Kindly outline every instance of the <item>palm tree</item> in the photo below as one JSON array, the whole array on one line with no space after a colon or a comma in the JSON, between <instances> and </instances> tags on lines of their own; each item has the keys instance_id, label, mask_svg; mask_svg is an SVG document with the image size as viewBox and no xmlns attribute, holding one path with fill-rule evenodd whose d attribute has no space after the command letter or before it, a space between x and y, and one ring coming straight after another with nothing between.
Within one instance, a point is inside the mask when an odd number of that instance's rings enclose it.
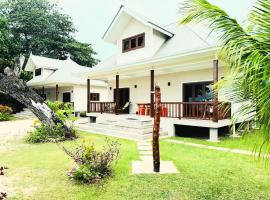
<instances>
[{"instance_id":1,"label":"palm tree","mask_svg":"<svg viewBox=\"0 0 270 200\"><path fill-rule=\"evenodd\" d=\"M226 83L227 87L225 94L231 102L250 102L241 108L241 112L245 114L249 113L256 117L265 139L264 145L270 146L270 61L270 0L257 0L246 22L248 27L242 27L236 20L232 18L223 10L217 6L210 3L206 0L187 0L181 8L181 12L184 11L184 16L180 23L185 24L193 22L198 23L204 23L210 28L211 32L217 35L220 47L219 56L222 59L229 64L230 74L222 84Z\"/></svg>"}]
</instances>

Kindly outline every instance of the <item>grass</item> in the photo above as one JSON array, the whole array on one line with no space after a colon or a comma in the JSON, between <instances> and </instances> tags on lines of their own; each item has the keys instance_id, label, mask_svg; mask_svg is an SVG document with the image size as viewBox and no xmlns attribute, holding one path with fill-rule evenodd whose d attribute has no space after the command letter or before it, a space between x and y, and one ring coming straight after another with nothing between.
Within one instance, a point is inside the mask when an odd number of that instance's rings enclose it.
<instances>
[{"instance_id":1,"label":"grass","mask_svg":"<svg viewBox=\"0 0 270 200\"><path fill-rule=\"evenodd\" d=\"M257 200L266 199L270 199L270 173L264 162L257 160L253 157L190 147L178 144L174 144L163 141L160 142L161 156L163 160L172 160L175 164L180 172L179 174L163 175L131 175L131 161L139 159L137 148L134 142L126 140L119 140L121 144L121 157L115 168L115 176L98 185L85 185L77 184L69 180L66 175L66 171L72 167L72 161L54 144L24 145L22 141L16 142L17 148L4 153L0 153L0 163L9 167L6 176L9 180L10 187L15 195L10 197L10 199L22 199L55 200L62 199L73 200L100 199L104 200L155 199L175 199L179 200L194 199L205 199L209 200L220 199L228 200L233 199ZM91 139L97 146L103 146L105 137L104 136L81 133L81 137ZM71 145L72 142L65 142L64 145Z\"/></svg>"},{"instance_id":2,"label":"grass","mask_svg":"<svg viewBox=\"0 0 270 200\"><path fill-rule=\"evenodd\" d=\"M265 145L261 150L261 147L264 141L263 139L263 135L258 131L254 132L251 132L243 134L243 136L236 138L225 136L227 137L220 137L219 140L220 140L218 143L210 142L205 139L190 138L182 137L174 137L170 138L170 139L199 144L202 144L210 146L224 147L234 149L239 149L252 151L259 152L262 150L262 152L266 152L267 148Z\"/></svg>"}]
</instances>

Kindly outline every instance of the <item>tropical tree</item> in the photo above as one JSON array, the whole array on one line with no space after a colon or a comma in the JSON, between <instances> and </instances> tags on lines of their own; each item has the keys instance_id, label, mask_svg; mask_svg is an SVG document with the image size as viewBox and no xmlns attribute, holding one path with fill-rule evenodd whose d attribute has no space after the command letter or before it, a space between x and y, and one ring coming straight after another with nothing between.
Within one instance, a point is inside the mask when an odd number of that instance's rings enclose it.
<instances>
[{"instance_id":1,"label":"tropical tree","mask_svg":"<svg viewBox=\"0 0 270 200\"><path fill-rule=\"evenodd\" d=\"M60 8L56 4L52 3L48 0L7 0L0 3L0 16L5 22L7 26L4 29L8 28L10 33L9 36L17 40L11 40L11 44L17 46L17 51L12 51L12 46L8 50L8 56L13 58L8 59L4 66L0 62L0 68L6 68L8 63L10 68L13 64L14 57L20 54L24 55L27 59L31 52L36 55L46 56L51 58L62 59L66 59L68 55L79 64L90 67L94 66L98 61L93 57L96 53L92 48L90 44L80 42L75 39L74 35L76 31L73 24L71 17L62 13ZM3 59L4 55L0 54L0 59ZM0 32L2 32L2 28L0 25Z\"/></svg>"},{"instance_id":2,"label":"tropical tree","mask_svg":"<svg viewBox=\"0 0 270 200\"><path fill-rule=\"evenodd\" d=\"M43 124L53 127L61 126L65 133L65 138L72 138L74 134L71 128L67 126L62 118L49 107L41 96L27 86L24 78L22 81L23 68L25 64L25 59L19 59L20 54L26 57L31 53L59 59L65 59L69 53L72 59L80 64L91 67L98 61L92 57L95 53L90 44L81 43L74 38L75 29L69 16L61 13L59 8L48 0L6 0L0 2L0 92L10 96L31 110Z\"/></svg>"},{"instance_id":3,"label":"tropical tree","mask_svg":"<svg viewBox=\"0 0 270 200\"><path fill-rule=\"evenodd\" d=\"M0 66L11 66L13 65L13 61L14 55L18 55L18 41L15 40L14 37L11 36L11 33L9 29L7 20L4 18L0 16ZM3 68L0 67L0 73L3 72Z\"/></svg>"},{"instance_id":4,"label":"tropical tree","mask_svg":"<svg viewBox=\"0 0 270 200\"><path fill-rule=\"evenodd\" d=\"M222 59L227 62L230 69L230 76L224 81L222 85L226 84L225 94L231 101L236 103L243 102L250 102L242 106L240 112L243 114L249 114L256 118L265 137L265 143L268 147L270 143L270 36L270 0L257 0L246 22L246 27L241 26L237 21L231 17L223 10L217 6L210 3L206 0L188 0L182 5L181 10L185 16L179 21L183 24L194 22L195 23L202 23L205 25L218 37L220 48L219 54Z\"/></svg>"}]
</instances>

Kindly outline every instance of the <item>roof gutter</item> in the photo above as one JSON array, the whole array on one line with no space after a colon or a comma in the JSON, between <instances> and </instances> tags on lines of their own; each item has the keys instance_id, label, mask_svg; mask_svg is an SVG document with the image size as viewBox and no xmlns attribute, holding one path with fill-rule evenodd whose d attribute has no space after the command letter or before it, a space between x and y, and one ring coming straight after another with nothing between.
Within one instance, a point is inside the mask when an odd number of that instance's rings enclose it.
<instances>
[{"instance_id":1,"label":"roof gutter","mask_svg":"<svg viewBox=\"0 0 270 200\"><path fill-rule=\"evenodd\" d=\"M211 47L209 48L201 49L198 51L192 51L184 53L185 54L181 53L169 56L160 57L155 59L151 59L145 60L130 64L124 65L120 65L112 69L108 68L103 70L99 70L97 66L96 71L94 67L90 73L89 71L88 76L100 73L109 72L120 70L126 68L138 66L143 65L155 65L156 63L164 61L173 59L182 58L192 55L199 54L201 54L213 51L216 51L220 48L215 47Z\"/></svg>"}]
</instances>

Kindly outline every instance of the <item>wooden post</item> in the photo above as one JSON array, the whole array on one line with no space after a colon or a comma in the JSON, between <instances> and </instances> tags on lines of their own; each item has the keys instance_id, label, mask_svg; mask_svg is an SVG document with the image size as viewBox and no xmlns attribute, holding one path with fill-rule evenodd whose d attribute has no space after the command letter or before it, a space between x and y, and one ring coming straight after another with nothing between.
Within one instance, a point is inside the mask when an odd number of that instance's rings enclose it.
<instances>
[{"instance_id":1,"label":"wooden post","mask_svg":"<svg viewBox=\"0 0 270 200\"><path fill-rule=\"evenodd\" d=\"M214 93L214 97L213 112L213 122L218 122L218 117L219 119L218 112L218 93L215 89ZM213 60L213 81L215 85L218 81L218 60Z\"/></svg>"},{"instance_id":2,"label":"wooden post","mask_svg":"<svg viewBox=\"0 0 270 200\"><path fill-rule=\"evenodd\" d=\"M56 84L56 101L58 101L59 89L58 84Z\"/></svg>"},{"instance_id":3,"label":"wooden post","mask_svg":"<svg viewBox=\"0 0 270 200\"><path fill-rule=\"evenodd\" d=\"M91 112L90 109L90 79L87 79L87 112L90 113Z\"/></svg>"},{"instance_id":4,"label":"wooden post","mask_svg":"<svg viewBox=\"0 0 270 200\"><path fill-rule=\"evenodd\" d=\"M116 89L115 93L116 97L116 101L115 104L116 102L115 110L115 114L118 115L119 113L119 99L120 101L119 96L119 75L116 75Z\"/></svg>"},{"instance_id":5,"label":"wooden post","mask_svg":"<svg viewBox=\"0 0 270 200\"><path fill-rule=\"evenodd\" d=\"M155 108L154 117L153 136L152 146L153 154L153 166L154 172L160 172L160 160L159 143L159 139L160 123L161 105L161 96L160 87L156 85L155 88Z\"/></svg>"},{"instance_id":6,"label":"wooden post","mask_svg":"<svg viewBox=\"0 0 270 200\"><path fill-rule=\"evenodd\" d=\"M150 73L150 116L153 117L154 117L154 91L155 93L154 89L155 90L154 86L155 88L154 83L154 70L151 70Z\"/></svg>"}]
</instances>

